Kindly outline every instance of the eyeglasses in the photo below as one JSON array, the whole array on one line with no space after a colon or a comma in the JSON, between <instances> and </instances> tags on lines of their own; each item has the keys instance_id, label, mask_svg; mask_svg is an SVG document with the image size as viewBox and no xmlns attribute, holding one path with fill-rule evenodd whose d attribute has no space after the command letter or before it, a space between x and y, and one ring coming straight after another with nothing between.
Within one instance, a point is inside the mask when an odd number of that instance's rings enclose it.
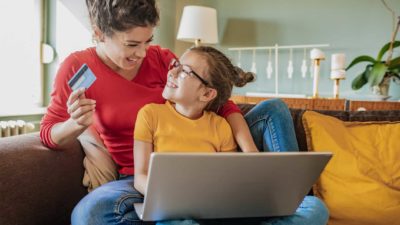
<instances>
[{"instance_id":1,"label":"eyeglasses","mask_svg":"<svg viewBox=\"0 0 400 225\"><path fill-rule=\"evenodd\" d=\"M177 74L183 79L190 75L193 75L199 79L205 86L209 86L209 82L208 82L203 78L195 72L188 66L187 65L183 65L176 59L172 59L172 60L169 65L168 69L171 70L176 68L178 69Z\"/></svg>"}]
</instances>

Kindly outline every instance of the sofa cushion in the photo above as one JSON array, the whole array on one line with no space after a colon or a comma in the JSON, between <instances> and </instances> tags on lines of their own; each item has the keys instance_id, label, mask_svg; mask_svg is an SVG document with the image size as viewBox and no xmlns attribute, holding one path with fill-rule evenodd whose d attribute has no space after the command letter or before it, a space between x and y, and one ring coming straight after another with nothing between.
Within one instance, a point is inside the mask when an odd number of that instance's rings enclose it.
<instances>
[{"instance_id":1,"label":"sofa cushion","mask_svg":"<svg viewBox=\"0 0 400 225\"><path fill-rule=\"evenodd\" d=\"M325 115L328 115L339 119L343 121L361 121L359 122L366 121L400 121L400 110L382 111L345 111L323 110L315 110L315 111ZM304 131L304 125L303 127L302 117L306 110L302 109L290 109L294 124L297 139L300 151L307 151L308 148L306 140L306 135Z\"/></svg>"},{"instance_id":2,"label":"sofa cushion","mask_svg":"<svg viewBox=\"0 0 400 225\"><path fill-rule=\"evenodd\" d=\"M294 125L296 136L298 142L299 150L302 151L307 151L308 149L307 145L306 136L303 123L302 120L303 115L306 110L302 109L290 109ZM337 118L342 120L347 121L348 119L349 112L343 111L322 110L318 112L320 112L327 115L333 116Z\"/></svg>"},{"instance_id":3,"label":"sofa cushion","mask_svg":"<svg viewBox=\"0 0 400 225\"><path fill-rule=\"evenodd\" d=\"M303 115L303 120L309 151L332 151L334 155L314 187L314 194L324 200L330 212L330 219L329 224L394 224L398 223L398 215L400 215L400 164L398 160L400 156L400 143L397 139L400 135L400 122L345 122L336 118L307 110Z\"/></svg>"}]
</instances>

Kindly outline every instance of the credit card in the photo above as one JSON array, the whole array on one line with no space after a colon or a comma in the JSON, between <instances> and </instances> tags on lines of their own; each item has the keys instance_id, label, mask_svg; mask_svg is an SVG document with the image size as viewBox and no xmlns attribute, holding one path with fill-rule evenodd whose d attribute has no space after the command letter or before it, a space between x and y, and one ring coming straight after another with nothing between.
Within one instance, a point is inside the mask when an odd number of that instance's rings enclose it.
<instances>
[{"instance_id":1,"label":"credit card","mask_svg":"<svg viewBox=\"0 0 400 225\"><path fill-rule=\"evenodd\" d=\"M86 64L83 64L82 66L68 82L68 84L71 88L74 91L78 89L83 87L86 89L87 89L93 84L96 79L96 77L94 74Z\"/></svg>"}]
</instances>

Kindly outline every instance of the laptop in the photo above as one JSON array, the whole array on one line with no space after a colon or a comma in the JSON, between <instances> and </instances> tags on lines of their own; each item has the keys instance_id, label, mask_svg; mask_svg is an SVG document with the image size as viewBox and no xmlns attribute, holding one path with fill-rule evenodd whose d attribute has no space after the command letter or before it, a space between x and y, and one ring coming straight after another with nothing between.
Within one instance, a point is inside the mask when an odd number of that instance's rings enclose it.
<instances>
[{"instance_id":1,"label":"laptop","mask_svg":"<svg viewBox=\"0 0 400 225\"><path fill-rule=\"evenodd\" d=\"M143 203L135 203L134 207L139 217L145 221L156 221L174 219L209 219L282 216L293 214L318 178L333 154L326 152L282 152L276 153L266 152L264 153L152 153L150 160L146 195Z\"/></svg>"}]
</instances>

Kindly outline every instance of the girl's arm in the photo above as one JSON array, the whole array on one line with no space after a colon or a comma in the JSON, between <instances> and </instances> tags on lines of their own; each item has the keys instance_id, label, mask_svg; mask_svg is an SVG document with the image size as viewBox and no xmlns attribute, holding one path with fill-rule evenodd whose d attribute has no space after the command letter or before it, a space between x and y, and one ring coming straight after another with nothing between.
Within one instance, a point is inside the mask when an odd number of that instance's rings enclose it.
<instances>
[{"instance_id":1,"label":"girl's arm","mask_svg":"<svg viewBox=\"0 0 400 225\"><path fill-rule=\"evenodd\" d=\"M252 137L248 126L242 114L237 112L234 112L227 116L226 119L230 125L233 132L233 134L237 143L243 152L257 152L259 151L256 146Z\"/></svg>"},{"instance_id":2,"label":"girl's arm","mask_svg":"<svg viewBox=\"0 0 400 225\"><path fill-rule=\"evenodd\" d=\"M141 194L146 195L145 191L146 192L148 172L150 157L151 154L153 150L153 144L151 143L135 140L134 143L134 165L135 169L134 184L135 189L141 193Z\"/></svg>"}]
</instances>

